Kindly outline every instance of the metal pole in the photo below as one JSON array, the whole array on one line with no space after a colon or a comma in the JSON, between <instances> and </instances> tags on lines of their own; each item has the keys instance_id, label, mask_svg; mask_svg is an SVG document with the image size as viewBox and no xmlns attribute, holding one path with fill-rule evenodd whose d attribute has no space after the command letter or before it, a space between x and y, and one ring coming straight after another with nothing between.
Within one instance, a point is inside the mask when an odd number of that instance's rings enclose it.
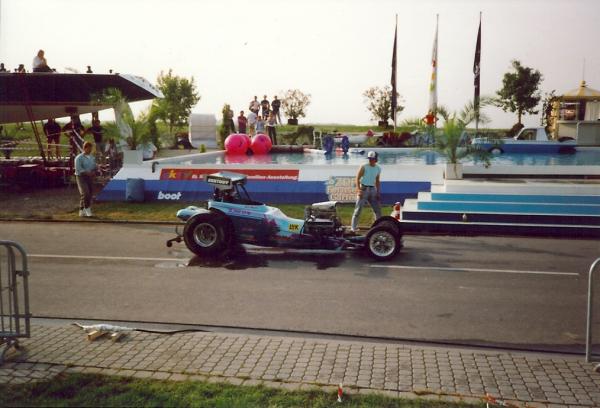
<instances>
[{"instance_id":1,"label":"metal pole","mask_svg":"<svg viewBox=\"0 0 600 408\"><path fill-rule=\"evenodd\" d=\"M592 310L593 302L593 277L595 270L596 266L600 265L600 258L597 258L591 266L589 271L588 288L587 318L586 327L586 362L591 362L592 330L592 326L591 328L593 313L593 308Z\"/></svg>"}]
</instances>

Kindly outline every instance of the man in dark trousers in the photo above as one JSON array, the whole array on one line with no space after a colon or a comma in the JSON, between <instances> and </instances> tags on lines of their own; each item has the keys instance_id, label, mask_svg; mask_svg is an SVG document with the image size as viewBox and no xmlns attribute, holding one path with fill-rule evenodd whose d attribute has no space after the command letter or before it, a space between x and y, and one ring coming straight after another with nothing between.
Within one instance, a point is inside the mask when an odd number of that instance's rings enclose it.
<instances>
[{"instance_id":1,"label":"man in dark trousers","mask_svg":"<svg viewBox=\"0 0 600 408\"><path fill-rule=\"evenodd\" d=\"M95 158L91 153L92 149L92 143L87 141L83 145L83 152L76 156L74 163L76 180L80 195L79 217L89 217L93 216L91 208L91 204L93 191L93 185L96 167Z\"/></svg>"},{"instance_id":2,"label":"man in dark trousers","mask_svg":"<svg viewBox=\"0 0 600 408\"><path fill-rule=\"evenodd\" d=\"M50 118L43 126L43 130L47 138L47 155L49 159L52 155L52 147L55 145L56 159L60 159L59 143L60 139L61 129L60 125L56 122L54 118Z\"/></svg>"},{"instance_id":3,"label":"man in dark trousers","mask_svg":"<svg viewBox=\"0 0 600 408\"><path fill-rule=\"evenodd\" d=\"M267 98L267 95L264 95L263 98L264 99L260 102L262 110L262 115L265 119L268 117L270 109L270 103Z\"/></svg>"},{"instance_id":4,"label":"man in dark trousers","mask_svg":"<svg viewBox=\"0 0 600 408\"><path fill-rule=\"evenodd\" d=\"M94 119L92 122L92 126L86 130L84 134L87 133L92 133L94 140L96 152L96 156L102 163L105 149L105 144L103 141L103 128L100 123L100 119Z\"/></svg>"},{"instance_id":5,"label":"man in dark trousers","mask_svg":"<svg viewBox=\"0 0 600 408\"><path fill-rule=\"evenodd\" d=\"M78 116L72 116L70 121L61 130L68 135L71 148L71 156L74 157L82 151L83 138L81 134L83 127L80 120Z\"/></svg>"},{"instance_id":6,"label":"man in dark trousers","mask_svg":"<svg viewBox=\"0 0 600 408\"><path fill-rule=\"evenodd\" d=\"M277 99L277 96L274 96L274 100L271 103L271 108L279 124L282 124L280 114L281 101Z\"/></svg>"}]
</instances>

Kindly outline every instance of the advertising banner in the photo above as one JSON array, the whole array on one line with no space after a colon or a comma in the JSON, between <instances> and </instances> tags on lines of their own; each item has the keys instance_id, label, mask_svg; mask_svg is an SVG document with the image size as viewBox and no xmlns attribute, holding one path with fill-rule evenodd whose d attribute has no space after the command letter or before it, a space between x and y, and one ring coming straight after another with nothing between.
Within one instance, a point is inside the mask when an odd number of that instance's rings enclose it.
<instances>
[{"instance_id":1,"label":"advertising banner","mask_svg":"<svg viewBox=\"0 0 600 408\"><path fill-rule=\"evenodd\" d=\"M355 202L357 195L355 181L355 177L341 177L331 176L326 183L326 191L328 196L328 200L332 201L347 202Z\"/></svg>"},{"instance_id":2,"label":"advertising banner","mask_svg":"<svg viewBox=\"0 0 600 408\"><path fill-rule=\"evenodd\" d=\"M287 181L298 181L299 173L299 169L237 169L228 171L233 171L237 173L245 174L249 180L258 181L274 181L278 182ZM161 170L160 180L171 181L204 181L204 176L208 174L217 173L223 169L199 169L193 168L189 169L179 168L166 168Z\"/></svg>"}]
</instances>

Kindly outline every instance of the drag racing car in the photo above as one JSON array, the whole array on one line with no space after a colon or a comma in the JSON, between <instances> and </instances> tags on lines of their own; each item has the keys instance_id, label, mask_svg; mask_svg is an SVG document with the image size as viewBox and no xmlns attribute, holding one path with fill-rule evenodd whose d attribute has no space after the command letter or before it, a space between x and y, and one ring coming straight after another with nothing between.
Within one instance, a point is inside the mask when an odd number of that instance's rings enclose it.
<instances>
[{"instance_id":1,"label":"drag racing car","mask_svg":"<svg viewBox=\"0 0 600 408\"><path fill-rule=\"evenodd\" d=\"M214 256L224 253L238 244L250 244L259 246L301 249L342 250L363 249L376 260L386 260L395 256L402 246L402 236L400 225L394 218L386 216L378 219L364 235L356 235L343 226L337 214L337 202L333 201L315 203L306 207L304 219L297 219L286 216L280 209L252 200L245 187L247 179L245 175L231 172L220 172L205 176L205 181L214 187L213 198L208 200L206 208L191 206L177 211L177 217L185 223L182 233L177 227L177 236L166 243L169 247L175 242L184 241L189 250L200 256Z\"/></svg>"}]
</instances>

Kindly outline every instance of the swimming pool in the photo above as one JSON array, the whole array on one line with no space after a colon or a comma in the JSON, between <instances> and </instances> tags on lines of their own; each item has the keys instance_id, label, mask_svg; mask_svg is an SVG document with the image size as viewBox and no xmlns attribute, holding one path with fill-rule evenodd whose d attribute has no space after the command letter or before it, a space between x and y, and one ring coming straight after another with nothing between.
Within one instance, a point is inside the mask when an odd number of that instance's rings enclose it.
<instances>
[{"instance_id":1,"label":"swimming pool","mask_svg":"<svg viewBox=\"0 0 600 408\"><path fill-rule=\"evenodd\" d=\"M364 163L367 150L361 149L351 149L348 154L337 152L331 155L326 155L321 151L309 150L305 153L282 153L254 156L221 154L214 156L202 156L198 155L179 161L183 165L200 165L209 163L231 165L247 164L254 165L339 165L359 166ZM600 165L600 149L591 149L587 148L571 154L538 154L508 153L491 156L491 166L581 166ZM384 166L391 165L439 165L448 162L444 156L435 151L419 149L373 149L379 152L379 164ZM465 165L481 165L471 158L467 158L460 161Z\"/></svg>"},{"instance_id":2,"label":"swimming pool","mask_svg":"<svg viewBox=\"0 0 600 408\"><path fill-rule=\"evenodd\" d=\"M271 203L307 203L331 200L351 202L355 199L356 190L354 182L358 167L366 162L365 153L354 150L344 156L340 151L328 158L322 151L306 149L304 153L280 153L250 156L242 155L228 155L221 151L181 156L143 162L139 159L126 161L125 165L97 197L100 201L126 201L127 184L130 179L143 179L145 201L159 200L188 201L204 200L211 196L212 190L204 181L204 175L224 170L246 174L248 178L248 189L256 200ZM525 154L504 154L492 157L491 165L487 167L469 160L463 160L463 176L483 178L495 177L528 178L600 178L600 149L588 148L569 155ZM380 152L382 203L387 204L417 197L418 193L431 191L431 185L443 185L446 159L435 151L419 149L372 149ZM125 152L133 156L137 152Z\"/></svg>"}]
</instances>

